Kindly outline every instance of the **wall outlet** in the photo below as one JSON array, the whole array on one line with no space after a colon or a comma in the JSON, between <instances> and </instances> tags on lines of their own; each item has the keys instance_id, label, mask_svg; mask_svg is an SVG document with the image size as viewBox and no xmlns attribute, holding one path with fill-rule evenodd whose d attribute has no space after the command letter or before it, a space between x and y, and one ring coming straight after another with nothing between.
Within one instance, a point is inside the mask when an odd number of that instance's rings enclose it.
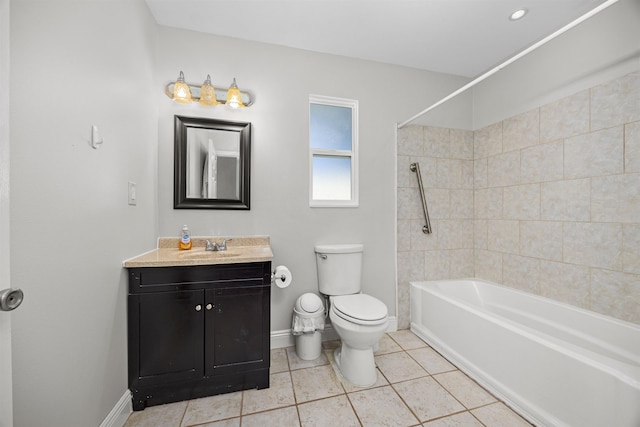
<instances>
[{"instance_id":1,"label":"wall outlet","mask_svg":"<svg viewBox=\"0 0 640 427\"><path fill-rule=\"evenodd\" d=\"M131 205L135 205L137 204L136 183L134 182L128 182L128 204Z\"/></svg>"}]
</instances>

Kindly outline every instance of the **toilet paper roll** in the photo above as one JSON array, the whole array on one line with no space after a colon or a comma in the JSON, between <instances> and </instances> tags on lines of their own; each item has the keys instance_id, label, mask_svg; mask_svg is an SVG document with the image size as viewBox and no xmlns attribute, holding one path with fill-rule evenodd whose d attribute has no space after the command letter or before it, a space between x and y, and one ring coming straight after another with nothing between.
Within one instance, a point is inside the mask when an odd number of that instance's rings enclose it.
<instances>
[{"instance_id":1,"label":"toilet paper roll","mask_svg":"<svg viewBox=\"0 0 640 427\"><path fill-rule=\"evenodd\" d=\"M288 287L291 283L292 277L291 273L287 267L283 266L276 266L274 274L272 280L279 288L284 288Z\"/></svg>"}]
</instances>

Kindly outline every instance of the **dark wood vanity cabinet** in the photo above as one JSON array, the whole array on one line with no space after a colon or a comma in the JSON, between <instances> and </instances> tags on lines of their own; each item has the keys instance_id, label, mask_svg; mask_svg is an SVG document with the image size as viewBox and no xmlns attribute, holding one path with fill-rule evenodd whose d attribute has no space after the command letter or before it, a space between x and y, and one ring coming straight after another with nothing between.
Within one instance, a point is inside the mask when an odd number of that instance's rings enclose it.
<instances>
[{"instance_id":1,"label":"dark wood vanity cabinet","mask_svg":"<svg viewBox=\"0 0 640 427\"><path fill-rule=\"evenodd\" d=\"M129 268L128 325L129 387L132 394L133 410L140 410L149 406L253 388L265 388L269 386L270 316L270 290L271 262L254 263L166 267Z\"/></svg>"}]
</instances>

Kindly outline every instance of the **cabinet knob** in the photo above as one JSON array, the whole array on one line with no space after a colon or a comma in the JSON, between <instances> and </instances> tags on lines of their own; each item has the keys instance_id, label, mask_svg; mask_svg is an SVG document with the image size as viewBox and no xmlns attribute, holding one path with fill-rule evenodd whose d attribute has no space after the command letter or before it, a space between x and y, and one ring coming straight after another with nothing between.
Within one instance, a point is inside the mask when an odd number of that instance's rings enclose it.
<instances>
[{"instance_id":1,"label":"cabinet knob","mask_svg":"<svg viewBox=\"0 0 640 427\"><path fill-rule=\"evenodd\" d=\"M195 306L195 310L197 311L201 311L202 307L199 303L198 305Z\"/></svg>"},{"instance_id":2,"label":"cabinet knob","mask_svg":"<svg viewBox=\"0 0 640 427\"><path fill-rule=\"evenodd\" d=\"M209 310L211 310L213 307L214 306L210 303L206 305L206 309Z\"/></svg>"}]
</instances>

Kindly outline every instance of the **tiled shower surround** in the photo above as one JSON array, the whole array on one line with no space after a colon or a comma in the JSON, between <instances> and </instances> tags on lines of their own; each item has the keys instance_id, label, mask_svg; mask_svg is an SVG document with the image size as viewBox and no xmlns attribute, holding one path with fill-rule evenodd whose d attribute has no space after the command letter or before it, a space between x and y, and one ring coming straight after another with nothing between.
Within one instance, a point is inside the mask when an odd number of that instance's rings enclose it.
<instances>
[{"instance_id":1,"label":"tiled shower surround","mask_svg":"<svg viewBox=\"0 0 640 427\"><path fill-rule=\"evenodd\" d=\"M478 277L640 324L640 71L625 76L472 132L434 127L408 126L398 132L398 328L409 327L409 281ZM409 164L416 161L420 163L433 232L430 236L422 233L423 217L415 174L409 170Z\"/></svg>"}]
</instances>

